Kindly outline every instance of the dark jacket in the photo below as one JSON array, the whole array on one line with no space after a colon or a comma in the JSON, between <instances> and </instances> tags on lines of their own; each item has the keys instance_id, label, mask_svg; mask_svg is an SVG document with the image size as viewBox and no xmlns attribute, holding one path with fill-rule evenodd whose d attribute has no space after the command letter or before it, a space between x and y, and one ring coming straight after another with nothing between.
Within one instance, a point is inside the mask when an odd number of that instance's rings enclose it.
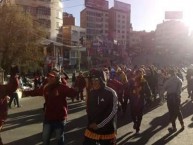
<instances>
[{"instance_id":1,"label":"dark jacket","mask_svg":"<svg viewBox=\"0 0 193 145\"><path fill-rule=\"evenodd\" d=\"M75 87L78 88L79 91L81 91L86 87L86 83L85 79L82 75L78 75L80 76L77 76L75 83Z\"/></svg>"},{"instance_id":2,"label":"dark jacket","mask_svg":"<svg viewBox=\"0 0 193 145\"><path fill-rule=\"evenodd\" d=\"M102 88L98 90L92 90L89 95L87 104L88 124L89 127L89 124L96 123L98 128L97 130L93 130L89 128L87 129L98 134L110 134L115 132L116 130L116 116L118 105L117 107L118 101L118 99L115 91L110 88L105 86L105 87Z\"/></svg>"}]
</instances>

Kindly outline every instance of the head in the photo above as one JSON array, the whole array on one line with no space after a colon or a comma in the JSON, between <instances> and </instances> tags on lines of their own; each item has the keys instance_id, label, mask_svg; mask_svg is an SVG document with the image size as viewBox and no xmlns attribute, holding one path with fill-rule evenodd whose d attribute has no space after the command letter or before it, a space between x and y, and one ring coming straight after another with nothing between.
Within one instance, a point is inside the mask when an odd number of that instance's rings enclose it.
<instances>
[{"instance_id":1,"label":"head","mask_svg":"<svg viewBox=\"0 0 193 145\"><path fill-rule=\"evenodd\" d=\"M91 72L90 71L90 76L92 83L93 89L96 90L97 90L104 87L105 86L106 78L106 73L103 71L99 70L95 70Z\"/></svg>"},{"instance_id":2,"label":"head","mask_svg":"<svg viewBox=\"0 0 193 145\"><path fill-rule=\"evenodd\" d=\"M47 76L48 84L55 84L59 82L60 78L59 73L55 72L57 71L54 71L50 72Z\"/></svg>"},{"instance_id":3,"label":"head","mask_svg":"<svg viewBox=\"0 0 193 145\"><path fill-rule=\"evenodd\" d=\"M81 70L79 73L79 76L82 76L83 74Z\"/></svg>"},{"instance_id":4,"label":"head","mask_svg":"<svg viewBox=\"0 0 193 145\"><path fill-rule=\"evenodd\" d=\"M136 69L135 75L136 79L139 79L143 77L143 73L144 74L142 69L138 69L137 71Z\"/></svg>"},{"instance_id":5,"label":"head","mask_svg":"<svg viewBox=\"0 0 193 145\"><path fill-rule=\"evenodd\" d=\"M171 77L172 76L176 75L176 73L174 69L170 69L168 73Z\"/></svg>"}]
</instances>

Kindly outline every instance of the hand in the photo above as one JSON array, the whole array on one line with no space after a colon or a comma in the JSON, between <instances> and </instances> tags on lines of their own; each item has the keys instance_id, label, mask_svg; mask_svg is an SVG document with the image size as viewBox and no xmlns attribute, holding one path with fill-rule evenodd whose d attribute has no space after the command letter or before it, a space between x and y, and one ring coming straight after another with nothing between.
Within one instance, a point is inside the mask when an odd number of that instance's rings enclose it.
<instances>
[{"instance_id":1,"label":"hand","mask_svg":"<svg viewBox=\"0 0 193 145\"><path fill-rule=\"evenodd\" d=\"M89 125L89 129L90 128L94 130L97 130L98 128L96 123L93 123Z\"/></svg>"}]
</instances>

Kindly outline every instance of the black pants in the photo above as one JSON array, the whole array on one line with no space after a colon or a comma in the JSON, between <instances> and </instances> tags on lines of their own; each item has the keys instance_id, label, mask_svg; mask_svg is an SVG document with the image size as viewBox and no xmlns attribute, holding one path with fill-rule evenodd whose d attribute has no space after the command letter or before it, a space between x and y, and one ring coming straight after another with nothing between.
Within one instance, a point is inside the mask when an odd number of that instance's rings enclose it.
<instances>
[{"instance_id":1,"label":"black pants","mask_svg":"<svg viewBox=\"0 0 193 145\"><path fill-rule=\"evenodd\" d=\"M134 130L135 128L138 132L140 129L140 127L143 115L143 107L141 107L137 112L136 109L137 108L133 107L132 103L131 105L131 114L132 120L134 124Z\"/></svg>"},{"instance_id":2,"label":"black pants","mask_svg":"<svg viewBox=\"0 0 193 145\"><path fill-rule=\"evenodd\" d=\"M17 93L15 92L10 95L9 107L11 107L11 105L14 99L15 102L16 100L16 102L15 106L16 104L18 108L20 106L19 102L19 98Z\"/></svg>"},{"instance_id":3,"label":"black pants","mask_svg":"<svg viewBox=\"0 0 193 145\"><path fill-rule=\"evenodd\" d=\"M124 100L122 104L122 109L124 113L125 113L127 109L128 99L129 101L129 96L124 96Z\"/></svg>"},{"instance_id":4,"label":"black pants","mask_svg":"<svg viewBox=\"0 0 193 145\"><path fill-rule=\"evenodd\" d=\"M191 98L192 100L193 98L193 85L191 84L192 85L188 84L187 83L187 88L188 94Z\"/></svg>"},{"instance_id":5,"label":"black pants","mask_svg":"<svg viewBox=\"0 0 193 145\"><path fill-rule=\"evenodd\" d=\"M171 124L172 122L172 127L175 128L176 128L176 122L175 124L177 117L179 121L182 126L184 124L183 119L183 118L180 108L180 98L178 97L174 94L169 94L171 95L167 95L167 104L169 112L170 120Z\"/></svg>"},{"instance_id":6,"label":"black pants","mask_svg":"<svg viewBox=\"0 0 193 145\"><path fill-rule=\"evenodd\" d=\"M85 137L83 144L84 145L116 145L116 139L104 140L95 140Z\"/></svg>"},{"instance_id":7,"label":"black pants","mask_svg":"<svg viewBox=\"0 0 193 145\"><path fill-rule=\"evenodd\" d=\"M80 100L78 99L84 100L83 91L84 90L80 90L78 93L77 100Z\"/></svg>"}]
</instances>

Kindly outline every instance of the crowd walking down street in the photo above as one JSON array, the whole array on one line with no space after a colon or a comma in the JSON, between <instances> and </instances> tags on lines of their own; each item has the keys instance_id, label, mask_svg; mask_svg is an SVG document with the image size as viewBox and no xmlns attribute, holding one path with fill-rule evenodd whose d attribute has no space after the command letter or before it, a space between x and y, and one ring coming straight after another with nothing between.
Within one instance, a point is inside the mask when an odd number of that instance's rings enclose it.
<instances>
[{"instance_id":1,"label":"crowd walking down street","mask_svg":"<svg viewBox=\"0 0 193 145\"><path fill-rule=\"evenodd\" d=\"M76 90L76 85L72 84L72 89L70 82L59 82L59 74L55 70L49 73L44 85L34 92L32 91L23 92L26 96L19 100L23 107L17 108L10 108L8 111L8 118L1 132L2 141L6 145L22 145L26 144L31 145L65 145L127 145L133 144L140 145L171 145L182 144L191 145L193 141L192 137L193 131L192 132L193 122L192 99L189 97L186 78L183 82L174 69L169 69L166 74L164 83L156 82L162 86L160 91L155 90L155 94L153 94L152 87L148 82L153 78L146 76L150 73L148 68L143 66L135 70L122 71L125 69L117 67L117 71L116 68L107 69L105 68L99 70L95 69L91 70L87 75L80 72L77 78L81 76L87 76L83 81L83 87L78 87L84 90L83 97L77 98L79 91ZM182 72L182 76L185 77L186 73ZM40 97L34 94L42 94ZM175 122L178 117L179 123ZM160 72L156 71L159 77ZM78 83L77 79L74 84ZM109 81L106 86L107 79ZM159 85L156 89L161 87Z\"/></svg>"}]
</instances>

